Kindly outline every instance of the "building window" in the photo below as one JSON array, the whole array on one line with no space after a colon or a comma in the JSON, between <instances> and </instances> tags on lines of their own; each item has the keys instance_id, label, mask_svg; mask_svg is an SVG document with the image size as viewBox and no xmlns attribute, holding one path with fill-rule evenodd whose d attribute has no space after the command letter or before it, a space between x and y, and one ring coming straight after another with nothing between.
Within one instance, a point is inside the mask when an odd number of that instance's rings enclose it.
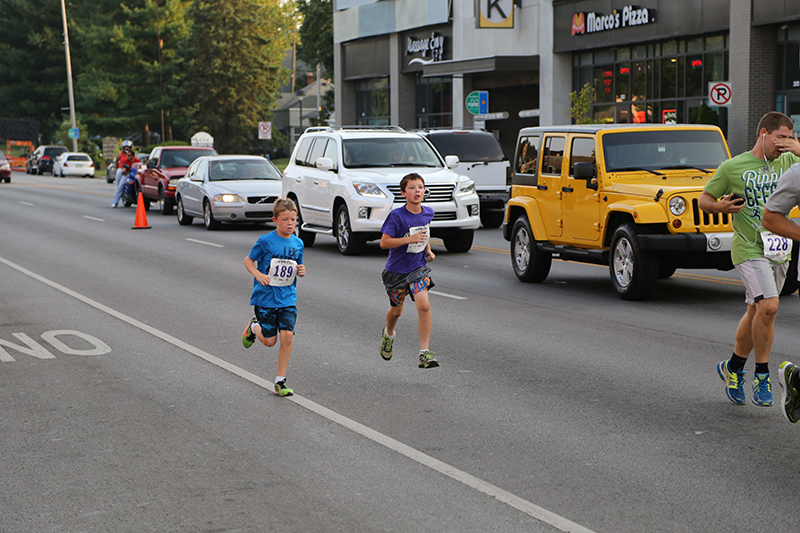
<instances>
[{"instance_id":1,"label":"building window","mask_svg":"<svg viewBox=\"0 0 800 533\"><path fill-rule=\"evenodd\" d=\"M424 78L420 76L417 81L416 90L416 124L418 128L452 127L452 79L448 77L436 77Z\"/></svg>"},{"instance_id":2,"label":"building window","mask_svg":"<svg viewBox=\"0 0 800 533\"><path fill-rule=\"evenodd\" d=\"M388 77L383 77L366 80L361 80L356 83L356 97L357 125L390 125L390 90Z\"/></svg>"}]
</instances>

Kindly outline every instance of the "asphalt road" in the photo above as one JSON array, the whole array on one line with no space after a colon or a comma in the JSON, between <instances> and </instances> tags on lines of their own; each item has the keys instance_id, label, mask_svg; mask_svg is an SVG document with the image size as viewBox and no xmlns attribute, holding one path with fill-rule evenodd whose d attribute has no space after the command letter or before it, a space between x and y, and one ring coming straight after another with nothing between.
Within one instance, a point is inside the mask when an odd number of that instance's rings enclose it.
<instances>
[{"instance_id":1,"label":"asphalt road","mask_svg":"<svg viewBox=\"0 0 800 533\"><path fill-rule=\"evenodd\" d=\"M487 531L742 532L756 529L793 530L797 524L799 427L788 423L776 408L730 405L714 365L730 355L734 326L744 310L742 287L734 273L683 271L662 282L650 302L623 302L614 295L605 268L556 261L544 284L523 284L515 280L501 230L479 230L472 252L452 255L435 243L432 348L443 366L423 371L416 366L416 311L409 306L399 324L395 359L384 363L377 351L387 303L379 278L385 255L374 243L363 257L342 257L329 236L306 250L307 276L299 281L298 325L288 382L297 395L280 399L270 390L278 358L276 349L241 347L241 332L253 312L248 304L252 281L241 262L266 226L230 226L208 233L199 222L187 228L153 210L146 215L151 229L133 230L135 208L109 208L114 189L102 179L65 179L14 173L11 184L0 184L0 477L0 532L38 531ZM797 294L782 298L770 367L794 358L800 305Z\"/></svg>"}]
</instances>

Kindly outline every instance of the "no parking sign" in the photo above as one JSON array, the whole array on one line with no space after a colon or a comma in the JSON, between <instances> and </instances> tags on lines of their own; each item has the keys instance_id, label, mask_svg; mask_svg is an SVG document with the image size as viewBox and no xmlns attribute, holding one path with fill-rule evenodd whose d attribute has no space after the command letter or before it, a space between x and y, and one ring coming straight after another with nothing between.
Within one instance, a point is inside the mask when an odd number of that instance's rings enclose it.
<instances>
[{"instance_id":1,"label":"no parking sign","mask_svg":"<svg viewBox=\"0 0 800 533\"><path fill-rule=\"evenodd\" d=\"M259 122L259 128L258 138L261 140L271 140L271 122Z\"/></svg>"},{"instance_id":2,"label":"no parking sign","mask_svg":"<svg viewBox=\"0 0 800 533\"><path fill-rule=\"evenodd\" d=\"M732 86L730 82L709 82L708 86L709 102L709 106L730 106L732 103Z\"/></svg>"}]
</instances>

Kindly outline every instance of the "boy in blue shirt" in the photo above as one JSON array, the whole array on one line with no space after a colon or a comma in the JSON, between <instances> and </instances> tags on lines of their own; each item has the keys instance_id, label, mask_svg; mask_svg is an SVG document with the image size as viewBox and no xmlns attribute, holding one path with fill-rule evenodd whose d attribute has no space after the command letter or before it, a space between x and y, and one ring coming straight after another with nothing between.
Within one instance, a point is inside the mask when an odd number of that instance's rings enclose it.
<instances>
[{"instance_id":1,"label":"boy in blue shirt","mask_svg":"<svg viewBox=\"0 0 800 533\"><path fill-rule=\"evenodd\" d=\"M400 183L401 194L406 200L407 204L391 211L381 228L383 234L380 243L381 249L389 249L389 254L382 277L390 303L390 308L386 315L386 325L382 333L380 356L388 362L393 356L393 343L395 336L395 327L403 311L403 303L408 294L417 306L420 350L419 355L419 368L434 368L440 365L429 348L432 323L428 290L434 286L427 263L435 259L435 255L431 250L429 240L429 225L434 215L433 209L423 205L425 186L423 178L419 174L413 173L405 176Z\"/></svg>"},{"instance_id":2,"label":"boy in blue shirt","mask_svg":"<svg viewBox=\"0 0 800 533\"><path fill-rule=\"evenodd\" d=\"M273 221L276 225L276 230L260 237L244 261L245 268L254 276L253 290L250 302L254 307L255 316L251 319L242 336L242 342L245 348L252 346L256 339L268 347L274 346L280 336L280 346L278 356L278 368L274 386L276 394L290 397L294 391L286 386L286 375L293 344L294 329L297 313L296 277L304 277L306 271L303 261L303 241L294 234L297 217L297 207L292 200L280 198L273 205Z\"/></svg>"}]
</instances>

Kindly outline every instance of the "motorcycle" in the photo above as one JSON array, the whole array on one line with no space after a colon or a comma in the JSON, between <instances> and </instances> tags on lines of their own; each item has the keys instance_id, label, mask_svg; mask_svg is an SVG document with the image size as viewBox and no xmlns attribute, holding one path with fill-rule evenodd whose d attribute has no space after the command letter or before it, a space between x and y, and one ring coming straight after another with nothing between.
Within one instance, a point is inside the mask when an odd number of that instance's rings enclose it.
<instances>
[{"instance_id":1,"label":"motorcycle","mask_svg":"<svg viewBox=\"0 0 800 533\"><path fill-rule=\"evenodd\" d=\"M127 207L137 203L137 181L135 177L138 171L138 167L131 169L127 176L128 177L123 176L126 180L123 191L122 200L124 206Z\"/></svg>"}]
</instances>

